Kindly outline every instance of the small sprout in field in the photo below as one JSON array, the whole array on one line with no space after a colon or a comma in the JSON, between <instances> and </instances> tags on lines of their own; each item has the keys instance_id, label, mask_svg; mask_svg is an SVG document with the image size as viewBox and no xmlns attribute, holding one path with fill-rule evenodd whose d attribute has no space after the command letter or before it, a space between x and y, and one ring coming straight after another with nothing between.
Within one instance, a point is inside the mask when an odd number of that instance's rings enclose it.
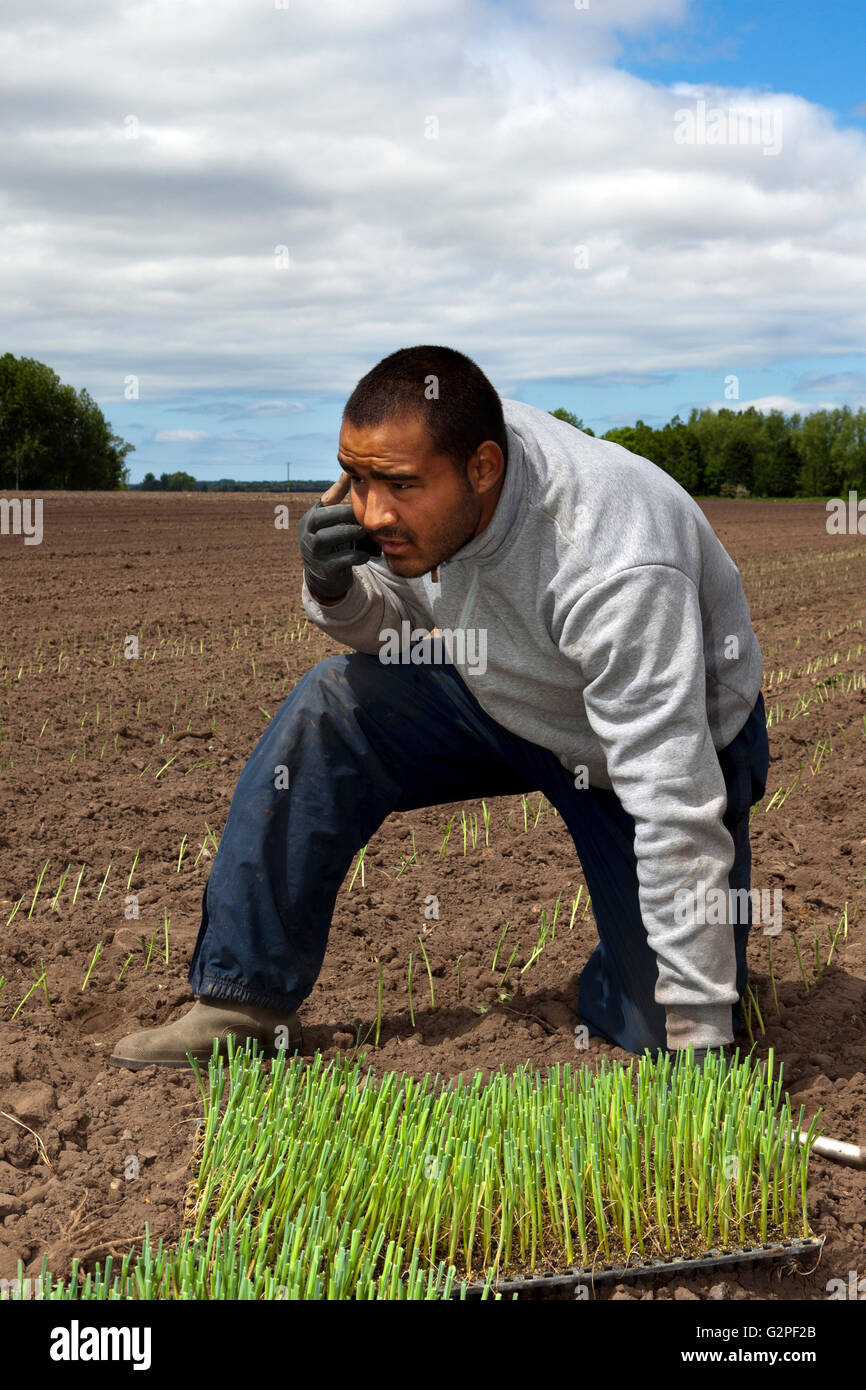
<instances>
[{"instance_id":1,"label":"small sprout in field","mask_svg":"<svg viewBox=\"0 0 866 1390\"><path fill-rule=\"evenodd\" d=\"M408 966L408 995L410 1020L413 1030L415 1026L415 1019L414 1015L412 986L413 976L412 972L413 960L413 956L410 951Z\"/></svg>"},{"instance_id":2,"label":"small sprout in field","mask_svg":"<svg viewBox=\"0 0 866 1390\"><path fill-rule=\"evenodd\" d=\"M453 824L456 819L456 812L448 821L443 838L442 844L439 851L439 857L443 858L447 857L447 846Z\"/></svg>"},{"instance_id":3,"label":"small sprout in field","mask_svg":"<svg viewBox=\"0 0 866 1390\"><path fill-rule=\"evenodd\" d=\"M513 950L505 970L499 982L499 988L502 989L506 980L519 948L519 940Z\"/></svg>"},{"instance_id":4,"label":"small sprout in field","mask_svg":"<svg viewBox=\"0 0 866 1390\"><path fill-rule=\"evenodd\" d=\"M374 1046L378 1049L381 1030L382 1014L383 984L383 966L381 960L378 960L378 967L377 1006L376 1032L375 1030Z\"/></svg>"},{"instance_id":5,"label":"small sprout in field","mask_svg":"<svg viewBox=\"0 0 866 1390\"><path fill-rule=\"evenodd\" d=\"M499 954L509 927L509 923L506 921L500 936L496 949L491 967L491 973L495 973Z\"/></svg>"},{"instance_id":6,"label":"small sprout in field","mask_svg":"<svg viewBox=\"0 0 866 1390\"><path fill-rule=\"evenodd\" d=\"M184 834L180 847L176 872L179 873L181 869L181 866L187 842L188 835Z\"/></svg>"},{"instance_id":7,"label":"small sprout in field","mask_svg":"<svg viewBox=\"0 0 866 1390\"><path fill-rule=\"evenodd\" d=\"M88 969L83 983L81 987L83 993L86 988L92 972L100 956L102 944L100 941L96 946L92 960Z\"/></svg>"},{"instance_id":8,"label":"small sprout in field","mask_svg":"<svg viewBox=\"0 0 866 1390\"><path fill-rule=\"evenodd\" d=\"M44 865L38 879L28 914L28 919L31 918L45 874L50 863L50 859Z\"/></svg>"},{"instance_id":9,"label":"small sprout in field","mask_svg":"<svg viewBox=\"0 0 866 1390\"><path fill-rule=\"evenodd\" d=\"M82 864L76 884L73 896L73 906L75 905L78 893L86 864Z\"/></svg>"},{"instance_id":10,"label":"small sprout in field","mask_svg":"<svg viewBox=\"0 0 866 1390\"><path fill-rule=\"evenodd\" d=\"M751 986L748 986L748 993L753 1004L762 1035L766 1033L757 997Z\"/></svg>"},{"instance_id":11,"label":"small sprout in field","mask_svg":"<svg viewBox=\"0 0 866 1390\"><path fill-rule=\"evenodd\" d=\"M145 964L145 971L148 970L151 957L153 950L156 933L157 929L154 930L150 938Z\"/></svg>"},{"instance_id":12,"label":"small sprout in field","mask_svg":"<svg viewBox=\"0 0 866 1390\"><path fill-rule=\"evenodd\" d=\"M840 921L835 933L832 935L828 925L827 932L831 942L830 949L826 963L826 967L830 965L839 935L842 931L846 921L846 916L843 916ZM847 902L846 904L846 914L847 916Z\"/></svg>"},{"instance_id":13,"label":"small sprout in field","mask_svg":"<svg viewBox=\"0 0 866 1390\"><path fill-rule=\"evenodd\" d=\"M773 965L772 941L768 940L768 958L770 978L775 1010L778 1018L781 1016L779 1006Z\"/></svg>"},{"instance_id":14,"label":"small sprout in field","mask_svg":"<svg viewBox=\"0 0 866 1390\"><path fill-rule=\"evenodd\" d=\"M127 958L122 968L118 977L118 982L122 981L123 975L125 972L130 961L132 960L133 956L131 953Z\"/></svg>"},{"instance_id":15,"label":"small sprout in field","mask_svg":"<svg viewBox=\"0 0 866 1390\"><path fill-rule=\"evenodd\" d=\"M60 897L63 888L65 884L71 868L71 863L69 863L61 877L54 899L52 901L51 906L52 910L56 910L58 901Z\"/></svg>"},{"instance_id":16,"label":"small sprout in field","mask_svg":"<svg viewBox=\"0 0 866 1390\"><path fill-rule=\"evenodd\" d=\"M428 975L431 999L431 1010L435 1008L435 1002L433 980L432 972L428 956L422 939L419 935L418 939L421 947Z\"/></svg>"},{"instance_id":17,"label":"small sprout in field","mask_svg":"<svg viewBox=\"0 0 866 1390\"><path fill-rule=\"evenodd\" d=\"M800 970L806 992L810 992L810 986L807 979L797 934L793 932L794 943Z\"/></svg>"},{"instance_id":18,"label":"small sprout in field","mask_svg":"<svg viewBox=\"0 0 866 1390\"><path fill-rule=\"evenodd\" d=\"M167 913L167 909L164 907L164 958L167 965L169 961L169 944L170 922Z\"/></svg>"},{"instance_id":19,"label":"small sprout in field","mask_svg":"<svg viewBox=\"0 0 866 1390\"><path fill-rule=\"evenodd\" d=\"M22 895L16 903L7 921L6 926L10 925L18 911L24 899L24 895Z\"/></svg>"},{"instance_id":20,"label":"small sprout in field","mask_svg":"<svg viewBox=\"0 0 866 1390\"><path fill-rule=\"evenodd\" d=\"M347 892L351 892L354 883L359 871L361 874L361 885L365 887L365 878L364 859L368 846L365 845L359 852L357 858L353 875L348 886Z\"/></svg>"},{"instance_id":21,"label":"small sprout in field","mask_svg":"<svg viewBox=\"0 0 866 1390\"><path fill-rule=\"evenodd\" d=\"M42 963L42 971L33 984L28 992L21 1001L11 1016L10 1022L14 1019L34 992L40 987L44 988L49 1005L51 1000L48 998L47 985L45 978L44 960Z\"/></svg>"},{"instance_id":22,"label":"small sprout in field","mask_svg":"<svg viewBox=\"0 0 866 1390\"><path fill-rule=\"evenodd\" d=\"M111 870L112 864L109 863L97 897L97 901L101 900L101 897L107 882Z\"/></svg>"},{"instance_id":23,"label":"small sprout in field","mask_svg":"<svg viewBox=\"0 0 866 1390\"><path fill-rule=\"evenodd\" d=\"M127 894L130 890L131 883L140 855L140 847L136 853L128 878L126 888Z\"/></svg>"}]
</instances>

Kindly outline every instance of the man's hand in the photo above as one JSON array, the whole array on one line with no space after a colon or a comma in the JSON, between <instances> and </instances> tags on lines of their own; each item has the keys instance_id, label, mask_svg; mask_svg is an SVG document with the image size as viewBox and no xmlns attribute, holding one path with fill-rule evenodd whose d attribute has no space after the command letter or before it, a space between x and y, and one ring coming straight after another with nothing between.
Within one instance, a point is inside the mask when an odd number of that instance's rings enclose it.
<instances>
[{"instance_id":1,"label":"man's hand","mask_svg":"<svg viewBox=\"0 0 866 1390\"><path fill-rule=\"evenodd\" d=\"M299 521L299 547L308 589L315 600L331 604L343 598L351 586L353 566L367 562L371 556L380 555L382 550L355 521L351 504L339 505L349 490L349 476L345 473Z\"/></svg>"}]
</instances>

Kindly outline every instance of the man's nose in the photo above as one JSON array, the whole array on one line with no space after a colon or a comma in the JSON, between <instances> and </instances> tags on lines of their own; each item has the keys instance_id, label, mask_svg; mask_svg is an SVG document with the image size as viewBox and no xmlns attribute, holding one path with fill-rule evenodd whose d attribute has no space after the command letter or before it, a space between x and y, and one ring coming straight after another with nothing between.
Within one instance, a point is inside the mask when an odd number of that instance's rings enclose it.
<instances>
[{"instance_id":1,"label":"man's nose","mask_svg":"<svg viewBox=\"0 0 866 1390\"><path fill-rule=\"evenodd\" d=\"M373 488L368 488L363 514L360 523L368 532L374 534L392 527L397 524L397 513L391 500L385 495L378 494Z\"/></svg>"}]
</instances>

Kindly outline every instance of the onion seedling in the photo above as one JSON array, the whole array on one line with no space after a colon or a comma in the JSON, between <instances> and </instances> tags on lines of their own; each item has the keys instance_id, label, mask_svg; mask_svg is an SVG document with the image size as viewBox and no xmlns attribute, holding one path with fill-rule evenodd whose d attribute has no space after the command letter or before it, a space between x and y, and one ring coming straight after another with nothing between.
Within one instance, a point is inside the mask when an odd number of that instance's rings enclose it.
<instances>
[{"instance_id":1,"label":"onion seedling","mask_svg":"<svg viewBox=\"0 0 866 1390\"><path fill-rule=\"evenodd\" d=\"M50 863L50 859L44 865L38 879L28 914L28 920L31 918L45 874Z\"/></svg>"},{"instance_id":2,"label":"onion seedling","mask_svg":"<svg viewBox=\"0 0 866 1390\"><path fill-rule=\"evenodd\" d=\"M97 901L100 901L110 873L112 865L110 861L107 869L98 894L97 897Z\"/></svg>"},{"instance_id":3,"label":"onion seedling","mask_svg":"<svg viewBox=\"0 0 866 1390\"><path fill-rule=\"evenodd\" d=\"M456 819L456 812L447 823L438 857L443 858L447 858L447 846L453 824Z\"/></svg>"},{"instance_id":4,"label":"onion seedling","mask_svg":"<svg viewBox=\"0 0 866 1390\"><path fill-rule=\"evenodd\" d=\"M505 981L516 956L520 944L518 940L513 950L505 970L499 982L499 989L501 990L504 985Z\"/></svg>"},{"instance_id":5,"label":"onion seedling","mask_svg":"<svg viewBox=\"0 0 866 1390\"><path fill-rule=\"evenodd\" d=\"M351 892L354 883L359 871L361 872L361 881L362 887L365 886L364 858L368 846L365 845L359 852L356 862L354 871L348 887L347 892Z\"/></svg>"},{"instance_id":6,"label":"onion seedling","mask_svg":"<svg viewBox=\"0 0 866 1390\"><path fill-rule=\"evenodd\" d=\"M52 901L51 906L52 910L56 910L58 901L63 888L65 884L71 868L71 863L68 863L66 868L62 875L54 898Z\"/></svg>"},{"instance_id":7,"label":"onion seedling","mask_svg":"<svg viewBox=\"0 0 866 1390\"><path fill-rule=\"evenodd\" d=\"M429 983L431 999L431 1010L435 1009L435 1004L433 980L432 972L428 956L422 939L419 935L418 939L421 946L427 971Z\"/></svg>"},{"instance_id":8,"label":"onion seedling","mask_svg":"<svg viewBox=\"0 0 866 1390\"><path fill-rule=\"evenodd\" d=\"M768 959L770 979L773 996L775 1010L777 1017L781 1017L779 1006L775 979L773 967L772 941L768 939Z\"/></svg>"},{"instance_id":9,"label":"onion seedling","mask_svg":"<svg viewBox=\"0 0 866 1390\"><path fill-rule=\"evenodd\" d=\"M132 880L140 855L140 846L136 853L128 878L126 889L127 894L130 890Z\"/></svg>"},{"instance_id":10,"label":"onion seedling","mask_svg":"<svg viewBox=\"0 0 866 1390\"><path fill-rule=\"evenodd\" d=\"M376 1028L374 1042L374 1046L378 1049L381 1030L382 1014L383 982L383 966L380 959L378 965L377 1009Z\"/></svg>"},{"instance_id":11,"label":"onion seedling","mask_svg":"<svg viewBox=\"0 0 866 1390\"><path fill-rule=\"evenodd\" d=\"M509 923L506 921L498 941L491 967L491 973L495 973L499 954L509 927Z\"/></svg>"},{"instance_id":12,"label":"onion seedling","mask_svg":"<svg viewBox=\"0 0 866 1390\"><path fill-rule=\"evenodd\" d=\"M74 906L76 902L84 871L86 864L82 864L76 884L72 901Z\"/></svg>"},{"instance_id":13,"label":"onion seedling","mask_svg":"<svg viewBox=\"0 0 866 1390\"><path fill-rule=\"evenodd\" d=\"M415 1021L413 1004L412 981L412 968L413 956L410 951L408 966L408 989L409 1011L410 1020L412 1028L415 1029Z\"/></svg>"},{"instance_id":14,"label":"onion seedling","mask_svg":"<svg viewBox=\"0 0 866 1390\"><path fill-rule=\"evenodd\" d=\"M89 981L92 972L101 954L102 943L100 941L96 947L90 965L88 969L83 983L81 987L81 993L85 990Z\"/></svg>"},{"instance_id":15,"label":"onion seedling","mask_svg":"<svg viewBox=\"0 0 866 1390\"><path fill-rule=\"evenodd\" d=\"M797 956L801 975L807 994L810 990L810 986L806 976L798 939L796 932L792 932L795 949Z\"/></svg>"},{"instance_id":16,"label":"onion seedling","mask_svg":"<svg viewBox=\"0 0 866 1390\"><path fill-rule=\"evenodd\" d=\"M747 988L750 998L754 1006L755 1013L763 1036L767 1033L763 1021L758 1000L756 995L750 984Z\"/></svg>"}]
</instances>

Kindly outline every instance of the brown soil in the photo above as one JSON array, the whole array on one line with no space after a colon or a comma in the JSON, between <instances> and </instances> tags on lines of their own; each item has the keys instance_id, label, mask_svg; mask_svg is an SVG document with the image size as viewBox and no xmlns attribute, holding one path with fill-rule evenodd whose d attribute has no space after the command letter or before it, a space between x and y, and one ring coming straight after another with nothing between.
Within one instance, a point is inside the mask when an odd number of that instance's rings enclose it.
<instances>
[{"instance_id":1,"label":"brown soil","mask_svg":"<svg viewBox=\"0 0 866 1390\"><path fill-rule=\"evenodd\" d=\"M186 977L206 875L237 777L266 722L304 670L336 649L302 614L294 520L313 500L293 497L290 529L275 529L273 496L48 494L41 546L0 536L4 625L0 643L0 977L0 1277L39 1270L45 1250L54 1273L123 1253L145 1233L171 1240L178 1234L201 1098L191 1073L116 1070L106 1058L118 1036L176 1018L190 1005ZM866 540L826 535L822 503L709 502L701 504L742 573L765 659L764 699L783 716L770 727L771 763L767 794L753 818L753 886L784 891L784 931L779 938L753 933L749 960L765 1032L752 1018L759 1055L773 1047L796 1106L822 1110L825 1134L866 1144L866 844L862 804L866 738L866 655ZM529 799L528 830L520 797L492 801L489 844L464 845L457 804L390 817L369 845L363 874L341 892L324 969L303 1013L306 1052L344 1053L367 1035L367 1061L376 1069L443 1075L628 1055L593 1038L589 1053L575 1054L577 976L596 938L591 912L567 924L583 874L563 824L537 794ZM826 1298L827 1280L865 1269L866 1173L813 1157L808 1194L812 1228L827 1239L818 1268L755 1268L597 1291L599 1297ZM431 1009L426 972L415 972L415 1027L408 1013L407 955L420 959L419 932L431 958L437 1007ZM523 975L542 908L550 914L562 893L556 939ZM503 1001L490 968L504 922L511 923L499 973L520 940ZM373 1049L378 959L385 965L381 1046ZM139 660L124 659L124 638L142 631ZM439 896L440 919L424 922L428 893ZM456 811L446 858L438 857L446 822ZM795 781L801 759L801 778L780 807L770 797ZM128 892L137 895L140 919L126 919ZM797 930L808 991L793 947ZM768 969L771 940L778 1012ZM826 964L846 903L849 914ZM790 718L800 694L812 701Z\"/></svg>"}]
</instances>

